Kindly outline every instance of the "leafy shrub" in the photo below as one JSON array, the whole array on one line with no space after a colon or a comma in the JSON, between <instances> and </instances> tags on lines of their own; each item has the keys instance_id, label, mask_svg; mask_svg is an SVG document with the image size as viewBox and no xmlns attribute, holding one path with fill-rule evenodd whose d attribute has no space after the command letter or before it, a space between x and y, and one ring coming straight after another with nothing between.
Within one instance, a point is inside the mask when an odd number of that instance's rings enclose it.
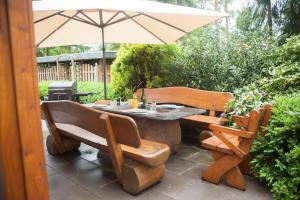
<instances>
[{"instance_id":1,"label":"leafy shrub","mask_svg":"<svg viewBox=\"0 0 300 200\"><path fill-rule=\"evenodd\" d=\"M174 45L145 45L139 44L137 45L123 45L118 51L118 55L117 59L113 62L112 67L112 88L114 95L119 97L128 98L131 96L133 91L140 87L146 87L150 88L155 87L167 86L169 81L170 73L169 69L178 52L178 48Z\"/></svg>"},{"instance_id":2,"label":"leafy shrub","mask_svg":"<svg viewBox=\"0 0 300 200\"><path fill-rule=\"evenodd\" d=\"M47 95L48 97L48 86L50 83L50 81L43 81L39 82L39 95L41 100L44 100Z\"/></svg>"},{"instance_id":3,"label":"leafy shrub","mask_svg":"<svg viewBox=\"0 0 300 200\"><path fill-rule=\"evenodd\" d=\"M99 99L104 99L104 88L102 83L94 82L77 82L77 88L78 92L91 92L95 94L84 97L81 97L80 99L81 103L92 103ZM43 100L45 96L48 96L48 87L51 82L52 81L43 81L39 82L39 87L40 99ZM111 99L113 97L111 88L110 84L107 84L107 95L108 99Z\"/></svg>"},{"instance_id":4,"label":"leafy shrub","mask_svg":"<svg viewBox=\"0 0 300 200\"><path fill-rule=\"evenodd\" d=\"M259 178L262 181L266 182L269 187L270 185L274 200L277 199L293 200L300 199L300 136L299 138L300 130L300 93L294 95L275 98L273 110L272 111L273 113L267 135L263 137L258 138L254 143L252 150L253 159L251 163L255 177Z\"/></svg>"},{"instance_id":5,"label":"leafy shrub","mask_svg":"<svg viewBox=\"0 0 300 200\"><path fill-rule=\"evenodd\" d=\"M275 60L275 66L270 67L269 71L271 72L267 79L261 80L260 84L263 90L264 90L272 96L280 94L289 94L300 90L300 35L287 39L287 43L277 48L275 53L271 57L271 59Z\"/></svg>"},{"instance_id":6,"label":"leafy shrub","mask_svg":"<svg viewBox=\"0 0 300 200\"><path fill-rule=\"evenodd\" d=\"M227 110L226 117L230 119L231 115L238 115L243 116L245 115L255 108L257 108L262 107L265 101L267 101L266 96L266 94L258 89L257 85L253 84L248 85L234 91L234 97L227 105Z\"/></svg>"},{"instance_id":7,"label":"leafy shrub","mask_svg":"<svg viewBox=\"0 0 300 200\"><path fill-rule=\"evenodd\" d=\"M94 94L85 97L81 97L80 100L81 103L93 103L97 100L100 99L104 99L104 86L102 83L96 82L77 82L78 92L91 92ZM113 97L112 93L111 86L110 84L107 84L107 97L108 99L112 99Z\"/></svg>"},{"instance_id":8,"label":"leafy shrub","mask_svg":"<svg viewBox=\"0 0 300 200\"><path fill-rule=\"evenodd\" d=\"M265 57L264 65L268 65L270 58L274 60L273 64L276 66L269 66L269 73L265 78L259 79L248 85L238 89L234 90L234 98L228 105L228 113L225 115L230 119L231 115L235 114L239 115L243 115L247 113L251 110L262 105L266 101L272 101L273 97L277 95L282 95L296 93L300 91L300 59L299 55L300 49L300 36L296 36L289 39L287 43L275 49L273 53Z\"/></svg>"},{"instance_id":9,"label":"leafy shrub","mask_svg":"<svg viewBox=\"0 0 300 200\"><path fill-rule=\"evenodd\" d=\"M173 70L173 77L170 81L172 85L180 85L207 90L228 91L233 91L237 88L244 86L262 77L269 65L272 65L272 59L269 58L269 54L272 54L274 46L273 43L263 37L263 35L258 32L250 34L246 37L236 32L231 34L228 42L224 37L223 30L219 27L207 26L191 33L179 43L184 55L177 57L175 65L171 70ZM267 65L264 63L268 59Z\"/></svg>"}]
</instances>

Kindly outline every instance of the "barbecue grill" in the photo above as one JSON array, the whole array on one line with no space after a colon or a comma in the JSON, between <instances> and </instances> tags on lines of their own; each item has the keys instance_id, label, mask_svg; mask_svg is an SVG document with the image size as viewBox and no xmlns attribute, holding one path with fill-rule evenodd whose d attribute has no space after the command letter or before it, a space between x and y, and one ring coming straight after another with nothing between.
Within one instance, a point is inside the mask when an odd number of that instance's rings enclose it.
<instances>
[{"instance_id":1,"label":"barbecue grill","mask_svg":"<svg viewBox=\"0 0 300 200\"><path fill-rule=\"evenodd\" d=\"M49 101L58 100L69 100L74 101L76 100L77 86L77 82L75 81L66 81L64 82L53 82L49 84L48 89L48 99Z\"/></svg>"}]
</instances>

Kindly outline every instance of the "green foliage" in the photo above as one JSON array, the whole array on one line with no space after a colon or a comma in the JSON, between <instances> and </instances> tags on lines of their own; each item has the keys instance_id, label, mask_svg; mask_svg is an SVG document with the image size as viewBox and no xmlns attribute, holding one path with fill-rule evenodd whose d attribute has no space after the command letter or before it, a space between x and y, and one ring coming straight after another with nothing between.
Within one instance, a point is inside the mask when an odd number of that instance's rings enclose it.
<instances>
[{"instance_id":1,"label":"green foliage","mask_svg":"<svg viewBox=\"0 0 300 200\"><path fill-rule=\"evenodd\" d=\"M172 72L174 78L169 82L173 85L180 85L207 90L230 91L248 84L261 77L268 66L264 65L264 61L273 51L274 46L273 43L263 37L263 35L258 32L248 34L247 37L237 32L230 35L230 39L226 42L222 28L214 26L207 26L191 33L180 42L180 46L183 50L183 55L178 57L176 60L176 65L171 68Z\"/></svg>"},{"instance_id":2,"label":"green foliage","mask_svg":"<svg viewBox=\"0 0 300 200\"><path fill-rule=\"evenodd\" d=\"M265 182L271 187L274 199L299 199L300 169L300 138L299 136L300 130L300 69L299 62L300 36L296 36L288 40L286 44L275 49L272 54L266 57L264 61L264 65L269 66L269 73L265 73L265 78L257 81L234 91L235 98L228 104L228 112L225 117L230 118L233 114L244 115L254 108L261 107L266 102L272 102L274 109L267 135L259 138L254 143L252 151L254 160L252 162L253 172L256 177ZM281 97L274 98L276 95ZM272 59L272 65L269 64Z\"/></svg>"},{"instance_id":3,"label":"green foliage","mask_svg":"<svg viewBox=\"0 0 300 200\"><path fill-rule=\"evenodd\" d=\"M300 1L298 0L279 0L275 3L273 7L273 15L275 19L276 24L281 28L282 36L282 41L285 41L285 39L290 37L291 36L300 34Z\"/></svg>"},{"instance_id":4,"label":"green foliage","mask_svg":"<svg viewBox=\"0 0 300 200\"><path fill-rule=\"evenodd\" d=\"M279 94L287 94L295 92L300 90L300 35L291 38L287 40L287 43L282 46L280 46L272 56L271 59L273 58L275 66L269 68L270 76L266 79L259 81L262 89L266 91L270 97Z\"/></svg>"},{"instance_id":5,"label":"green foliage","mask_svg":"<svg viewBox=\"0 0 300 200\"><path fill-rule=\"evenodd\" d=\"M77 82L77 88L78 92L91 92L94 94L85 97L81 97L80 100L81 103L93 103L97 100L100 99L104 99L104 88L102 83L94 82ZM39 87L40 99L42 99L43 100L45 96L48 96L48 85L52 82L50 81L42 81L40 82L39 83ZM110 84L107 84L107 95L108 99L111 99L113 97L111 88Z\"/></svg>"},{"instance_id":6,"label":"green foliage","mask_svg":"<svg viewBox=\"0 0 300 200\"><path fill-rule=\"evenodd\" d=\"M93 103L97 100L102 99L104 99L104 86L102 83L94 82L78 82L77 84L78 92L91 92L94 94L85 97L81 97L80 99L80 103ZM110 84L107 84L107 97L108 99L112 99L113 97L112 93L111 86Z\"/></svg>"},{"instance_id":7,"label":"green foliage","mask_svg":"<svg viewBox=\"0 0 300 200\"><path fill-rule=\"evenodd\" d=\"M234 91L234 96L233 100L228 103L226 116L229 118L233 115L238 115L243 116L245 115L255 108L257 108L262 107L262 106L266 100L266 94L258 89L257 85L253 83L238 89Z\"/></svg>"},{"instance_id":8,"label":"green foliage","mask_svg":"<svg viewBox=\"0 0 300 200\"><path fill-rule=\"evenodd\" d=\"M177 47L173 45L143 45L139 44L137 45L123 45L119 50L117 59L113 62L112 67L112 88L115 96L122 97L126 99L131 97L133 91L140 87L149 87L147 88L167 86L170 75L170 71L169 69L172 63L179 51Z\"/></svg>"},{"instance_id":9,"label":"green foliage","mask_svg":"<svg viewBox=\"0 0 300 200\"><path fill-rule=\"evenodd\" d=\"M252 0L248 1L248 5L244 7L244 8L237 18L237 27L241 30L246 32L256 30L263 30L266 35L281 35L281 43L285 42L286 38L288 38L294 35L300 34L300 1L298 0Z\"/></svg>"},{"instance_id":10,"label":"green foliage","mask_svg":"<svg viewBox=\"0 0 300 200\"><path fill-rule=\"evenodd\" d=\"M252 150L252 154L254 158L251 163L255 177L256 177L270 185L274 200L279 199L293 200L300 199L300 139L299 135L300 131L300 93L295 95L275 98L273 110L272 111L273 113L267 135L259 138L255 141Z\"/></svg>"},{"instance_id":11,"label":"green foliage","mask_svg":"<svg viewBox=\"0 0 300 200\"><path fill-rule=\"evenodd\" d=\"M50 81L43 81L39 82L39 95L41 100L44 100L47 95L48 97L48 86L50 83Z\"/></svg>"},{"instance_id":12,"label":"green foliage","mask_svg":"<svg viewBox=\"0 0 300 200\"><path fill-rule=\"evenodd\" d=\"M263 74L264 78L260 79L256 79L253 83L241 88L234 91L235 98L230 102L227 115L228 119L233 114L242 115L257 107L260 107L266 101L271 101L275 95L279 95L290 94L300 91L300 59L299 55L300 51L300 35L290 38L286 44L275 49L271 53L264 57L262 64L263 68Z\"/></svg>"}]
</instances>

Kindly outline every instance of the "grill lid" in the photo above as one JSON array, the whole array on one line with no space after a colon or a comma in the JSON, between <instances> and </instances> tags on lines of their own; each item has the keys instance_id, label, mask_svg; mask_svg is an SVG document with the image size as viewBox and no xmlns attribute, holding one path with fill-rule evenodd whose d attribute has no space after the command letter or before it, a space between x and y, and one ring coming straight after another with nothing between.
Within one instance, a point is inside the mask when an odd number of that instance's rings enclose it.
<instances>
[{"instance_id":1,"label":"grill lid","mask_svg":"<svg viewBox=\"0 0 300 200\"><path fill-rule=\"evenodd\" d=\"M66 81L62 82L53 82L49 84L48 89L49 90L58 90L56 89L61 90L63 89L68 90L73 90L75 89L76 91L76 81Z\"/></svg>"}]
</instances>

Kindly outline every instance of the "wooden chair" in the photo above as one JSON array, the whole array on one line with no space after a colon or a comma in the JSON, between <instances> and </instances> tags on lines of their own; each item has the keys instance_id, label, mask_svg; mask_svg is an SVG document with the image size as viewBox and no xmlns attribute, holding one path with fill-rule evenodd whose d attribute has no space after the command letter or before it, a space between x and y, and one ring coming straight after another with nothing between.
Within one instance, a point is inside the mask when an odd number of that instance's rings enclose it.
<instances>
[{"instance_id":1,"label":"wooden chair","mask_svg":"<svg viewBox=\"0 0 300 200\"><path fill-rule=\"evenodd\" d=\"M265 112L259 123L259 133L262 137L263 136L266 134L266 129L269 124L272 113L272 105L270 104L265 104L265 107L264 105ZM240 170L243 174L247 175L251 175L251 171L250 162L252 158L250 152L243 160L239 165ZM242 119L237 116L233 116L233 118L235 121L236 122L244 123Z\"/></svg>"},{"instance_id":2,"label":"wooden chair","mask_svg":"<svg viewBox=\"0 0 300 200\"><path fill-rule=\"evenodd\" d=\"M222 124L226 122L226 120L220 121L220 118L216 116L216 112L225 112L225 107L228 101L233 98L233 94L228 92L220 92L200 90L184 87L166 87L162 88L146 89L144 90L146 98L148 102L155 101L158 103L171 103L184 105L199 108L204 109L209 111L209 115L195 115L184 118L184 121L195 122L200 125L204 128L208 128L210 124L216 124L214 123ZM141 96L141 90L138 90L138 96Z\"/></svg>"},{"instance_id":3,"label":"wooden chair","mask_svg":"<svg viewBox=\"0 0 300 200\"><path fill-rule=\"evenodd\" d=\"M267 124L271 115L271 107L268 105L263 108L254 110L250 112L248 116L243 117L239 116L232 116L235 123L241 127L241 130L226 127L214 124L210 124L210 128L215 136L202 141L202 147L203 147L211 151L214 159L215 163L208 167L202 174L202 179L216 184L219 184L221 177L224 177L226 183L230 186L234 187L238 189L245 190L245 181L243 176L241 173L239 166L243 161L245 166L249 166L249 153L257 131L263 123Z\"/></svg>"},{"instance_id":4,"label":"wooden chair","mask_svg":"<svg viewBox=\"0 0 300 200\"><path fill-rule=\"evenodd\" d=\"M132 194L135 194L159 181L163 177L165 170L165 163L169 156L169 148L167 145L141 139L136 124L132 118L125 116L98 111L70 101L54 101L52 102L43 102L42 108L50 133L46 142L48 152L53 155L57 155L77 149L82 142L102 151L109 152L114 168L117 179L123 186L124 190Z\"/></svg>"}]
</instances>

